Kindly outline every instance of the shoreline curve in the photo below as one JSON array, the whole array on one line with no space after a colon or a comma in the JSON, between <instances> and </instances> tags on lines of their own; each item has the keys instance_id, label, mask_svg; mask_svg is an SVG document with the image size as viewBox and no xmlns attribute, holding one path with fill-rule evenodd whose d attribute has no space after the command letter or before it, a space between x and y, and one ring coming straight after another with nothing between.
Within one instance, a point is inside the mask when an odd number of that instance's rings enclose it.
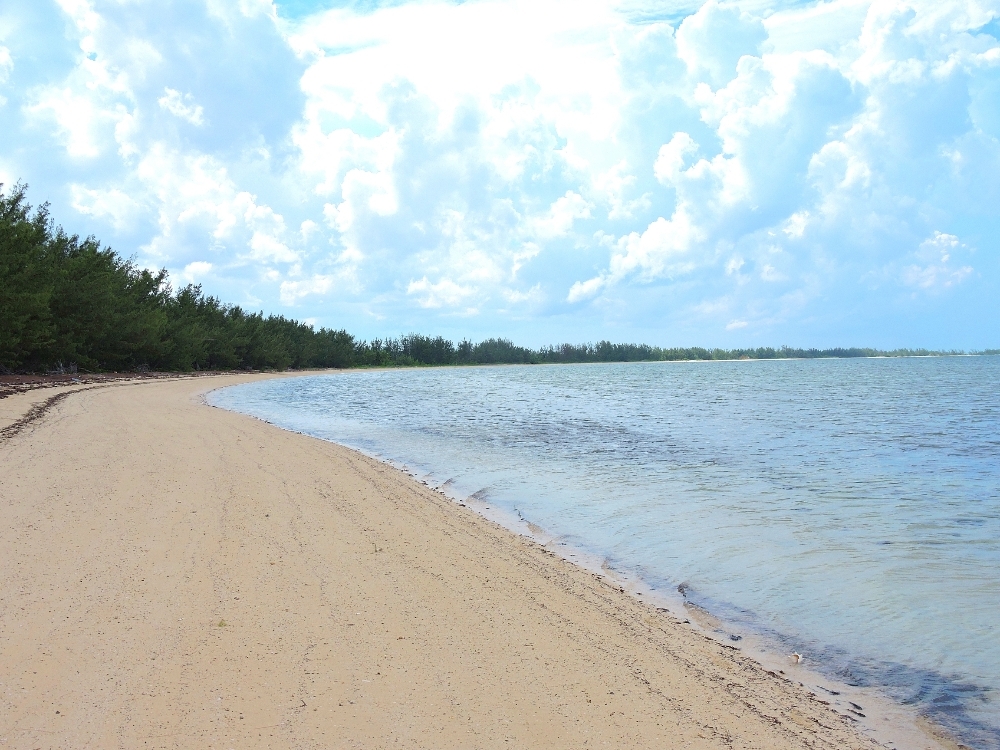
<instances>
[{"instance_id":1,"label":"shoreline curve","mask_svg":"<svg viewBox=\"0 0 1000 750\"><path fill-rule=\"evenodd\" d=\"M0 740L12 747L63 746L137 747L290 747L640 747L875 748L879 745L798 685L537 544L481 517L386 464L326 440L312 439L237 413L198 404L203 391L266 376L218 376L111 385L60 399L0 444L0 558Z\"/></svg>"}]
</instances>

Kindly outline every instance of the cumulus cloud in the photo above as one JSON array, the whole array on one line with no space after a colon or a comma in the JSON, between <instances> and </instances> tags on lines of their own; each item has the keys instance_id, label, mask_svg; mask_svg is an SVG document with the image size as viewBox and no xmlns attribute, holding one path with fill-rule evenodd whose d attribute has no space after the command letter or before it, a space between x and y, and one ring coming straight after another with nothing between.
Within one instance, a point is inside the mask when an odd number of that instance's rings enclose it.
<instances>
[{"instance_id":1,"label":"cumulus cloud","mask_svg":"<svg viewBox=\"0 0 1000 750\"><path fill-rule=\"evenodd\" d=\"M552 203L548 211L542 216L537 217L533 220L531 230L536 237L543 239L548 239L567 236L572 230L576 220L590 218L592 205L576 192L569 190L565 194Z\"/></svg>"},{"instance_id":2,"label":"cumulus cloud","mask_svg":"<svg viewBox=\"0 0 1000 750\"><path fill-rule=\"evenodd\" d=\"M280 295L282 303L288 305L293 305L300 299L309 295L324 295L333 288L336 281L335 277L331 275L318 275L308 279L282 281L280 288Z\"/></svg>"},{"instance_id":3,"label":"cumulus cloud","mask_svg":"<svg viewBox=\"0 0 1000 750\"><path fill-rule=\"evenodd\" d=\"M44 127L47 121L53 126L61 146L69 157L76 159L93 159L101 155L112 142L112 135L117 124L129 115L124 106L107 107L96 101L85 92L78 92L70 88L58 88L52 87L40 91L34 102L24 112L35 125Z\"/></svg>"},{"instance_id":4,"label":"cumulus cloud","mask_svg":"<svg viewBox=\"0 0 1000 750\"><path fill-rule=\"evenodd\" d=\"M697 153L698 145L687 133L679 132L674 134L669 143L660 147L656 160L653 166L653 171L657 179L661 184L668 185L674 184L685 170L685 162L690 155Z\"/></svg>"},{"instance_id":5,"label":"cumulus cloud","mask_svg":"<svg viewBox=\"0 0 1000 750\"><path fill-rule=\"evenodd\" d=\"M722 6L714 0L709 0L696 12L683 20L676 33L678 55L685 63L694 80L710 84L712 88L721 88L735 77L741 57L758 55L768 35L761 19L742 11L735 5Z\"/></svg>"},{"instance_id":6,"label":"cumulus cloud","mask_svg":"<svg viewBox=\"0 0 1000 750\"><path fill-rule=\"evenodd\" d=\"M191 94L182 94L175 89L165 88L164 95L157 101L160 107L174 115L196 126L204 125L203 107L194 103Z\"/></svg>"},{"instance_id":7,"label":"cumulus cloud","mask_svg":"<svg viewBox=\"0 0 1000 750\"><path fill-rule=\"evenodd\" d=\"M196 261L186 265L181 273L181 277L189 283L197 283L205 278L213 270L213 264L205 261Z\"/></svg>"},{"instance_id":8,"label":"cumulus cloud","mask_svg":"<svg viewBox=\"0 0 1000 750\"><path fill-rule=\"evenodd\" d=\"M567 296L567 302L574 303L594 297L605 285L607 280L602 276L598 276L586 281L578 281L573 283Z\"/></svg>"},{"instance_id":9,"label":"cumulus cloud","mask_svg":"<svg viewBox=\"0 0 1000 750\"><path fill-rule=\"evenodd\" d=\"M970 265L957 265L951 255L965 248L956 236L935 231L934 234L923 242L915 254L917 262L906 266L902 270L901 279L905 285L927 292L941 291L958 285L974 272Z\"/></svg>"},{"instance_id":10,"label":"cumulus cloud","mask_svg":"<svg viewBox=\"0 0 1000 750\"><path fill-rule=\"evenodd\" d=\"M185 280L202 279L226 299L278 309L286 305L322 323L387 334L401 328L501 331L541 341L562 333L569 318L587 321L587 338L632 330L682 332L693 337L771 335L808 344L838 325L868 336L867 318L897 319L896 335L908 333L915 315L942 315L957 286L965 299L987 304L986 281L999 274L995 242L1000 198L1000 45L995 32L1000 10L992 0L947 0L932 4L898 0L841 0L803 5L708 1L670 22L650 22L603 0L582 0L570 14L559 0L488 0L458 4L437 0L338 7L292 21L271 0L186 0L160 5L96 0L61 0L0 11L0 122L7 139L0 153L2 172L24 178L66 225L99 235L148 265L165 265ZM37 49L45 49L46 65L21 65Z\"/></svg>"},{"instance_id":11,"label":"cumulus cloud","mask_svg":"<svg viewBox=\"0 0 1000 750\"><path fill-rule=\"evenodd\" d=\"M468 286L463 286L449 279L443 279L432 283L426 276L421 279L412 281L407 285L407 294L415 296L421 306L426 308L457 307L474 295L475 290Z\"/></svg>"},{"instance_id":12,"label":"cumulus cloud","mask_svg":"<svg viewBox=\"0 0 1000 750\"><path fill-rule=\"evenodd\" d=\"M142 212L143 208L138 202L129 195L118 189L89 189L79 184L70 184L71 206L82 214L93 216L107 220L115 230L121 231L133 223L138 215Z\"/></svg>"}]
</instances>

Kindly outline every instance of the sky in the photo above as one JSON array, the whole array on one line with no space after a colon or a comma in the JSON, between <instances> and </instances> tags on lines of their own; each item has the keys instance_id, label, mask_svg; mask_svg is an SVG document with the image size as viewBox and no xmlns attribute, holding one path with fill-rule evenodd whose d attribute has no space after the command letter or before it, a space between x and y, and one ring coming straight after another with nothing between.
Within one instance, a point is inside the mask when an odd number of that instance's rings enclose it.
<instances>
[{"instance_id":1,"label":"sky","mask_svg":"<svg viewBox=\"0 0 1000 750\"><path fill-rule=\"evenodd\" d=\"M415 332L476 340L499 335L525 345L612 340L671 346L854 346L980 349L1000 347L1000 0L875 0L700 2L521 0L314 2L310 0L5 0L0 6L0 183L26 182L31 203L50 202L53 217L71 233L94 236L144 267L168 269L175 289L192 282L225 301L372 338Z\"/></svg>"}]
</instances>

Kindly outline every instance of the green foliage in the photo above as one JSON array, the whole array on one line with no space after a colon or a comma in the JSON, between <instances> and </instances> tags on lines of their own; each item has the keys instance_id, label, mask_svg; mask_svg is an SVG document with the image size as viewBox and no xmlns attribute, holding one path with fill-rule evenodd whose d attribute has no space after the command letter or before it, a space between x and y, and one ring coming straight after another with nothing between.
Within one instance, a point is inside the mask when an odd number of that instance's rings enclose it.
<instances>
[{"instance_id":1,"label":"green foliage","mask_svg":"<svg viewBox=\"0 0 1000 750\"><path fill-rule=\"evenodd\" d=\"M53 280L45 249L50 230L47 206L43 206L32 216L24 197L25 185L17 184L8 196L0 192L0 367L11 368L23 367L32 355L48 350L54 342L54 332L49 305L52 294Z\"/></svg>"},{"instance_id":2,"label":"green foliage","mask_svg":"<svg viewBox=\"0 0 1000 750\"><path fill-rule=\"evenodd\" d=\"M67 368L86 371L279 369L313 367L346 367L354 365L355 341L346 331L322 330L282 317L250 313L203 294L200 286L190 285L173 294L165 270L151 272L101 246L95 239L69 236L51 222L46 204L33 212L25 199L25 187L19 183L6 195L0 188L0 371L38 371Z\"/></svg>"},{"instance_id":3,"label":"green foliage","mask_svg":"<svg viewBox=\"0 0 1000 750\"><path fill-rule=\"evenodd\" d=\"M364 366L404 366L437 365L594 363L605 362L730 360L747 359L788 359L924 356L962 353L903 349L888 351L865 348L799 349L786 347L746 349L664 348L641 344L616 344L603 340L595 344L566 344L545 347L535 350L515 345L510 340L494 338L475 344L465 340L456 345L440 337L432 338L410 333L398 339L376 339L371 342L359 342L356 347L355 365Z\"/></svg>"},{"instance_id":4,"label":"green foliage","mask_svg":"<svg viewBox=\"0 0 1000 750\"><path fill-rule=\"evenodd\" d=\"M117 257L111 249L103 249L91 237L81 243L76 236L68 237L58 229L47 246L53 277L52 294L49 303L55 341L36 364L48 362L73 362L85 370L126 370L154 366L162 361L168 319L166 305L169 295L165 271L151 273Z\"/></svg>"},{"instance_id":5,"label":"green foliage","mask_svg":"<svg viewBox=\"0 0 1000 750\"><path fill-rule=\"evenodd\" d=\"M400 337L358 342L344 330L320 329L279 316L250 313L204 294L200 286L190 284L173 293L165 270L154 272L137 267L132 259L124 260L91 237L84 240L66 234L50 220L47 204L33 212L25 199L25 186L19 183L6 195L0 186L0 372L63 369L132 371L150 369L165 371L463 365L508 363L512 364L894 356L942 354L923 350L826 349L761 348L749 349L660 348L643 344L565 344L533 350L494 337L475 344L412 333Z\"/></svg>"}]
</instances>

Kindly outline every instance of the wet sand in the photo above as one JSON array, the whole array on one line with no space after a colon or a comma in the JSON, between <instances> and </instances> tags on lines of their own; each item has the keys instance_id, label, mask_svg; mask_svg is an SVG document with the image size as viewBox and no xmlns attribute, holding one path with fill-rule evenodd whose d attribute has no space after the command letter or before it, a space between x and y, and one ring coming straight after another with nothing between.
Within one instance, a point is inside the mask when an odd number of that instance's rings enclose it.
<instances>
[{"instance_id":1,"label":"wet sand","mask_svg":"<svg viewBox=\"0 0 1000 750\"><path fill-rule=\"evenodd\" d=\"M33 406L55 395L52 388L0 400L0 748L286 748L592 748L872 748L878 745L796 682L709 638L604 580L434 492L402 472L346 448L277 429L256 419L204 406L200 393L258 375L76 387L26 424L6 430Z\"/></svg>"}]
</instances>

